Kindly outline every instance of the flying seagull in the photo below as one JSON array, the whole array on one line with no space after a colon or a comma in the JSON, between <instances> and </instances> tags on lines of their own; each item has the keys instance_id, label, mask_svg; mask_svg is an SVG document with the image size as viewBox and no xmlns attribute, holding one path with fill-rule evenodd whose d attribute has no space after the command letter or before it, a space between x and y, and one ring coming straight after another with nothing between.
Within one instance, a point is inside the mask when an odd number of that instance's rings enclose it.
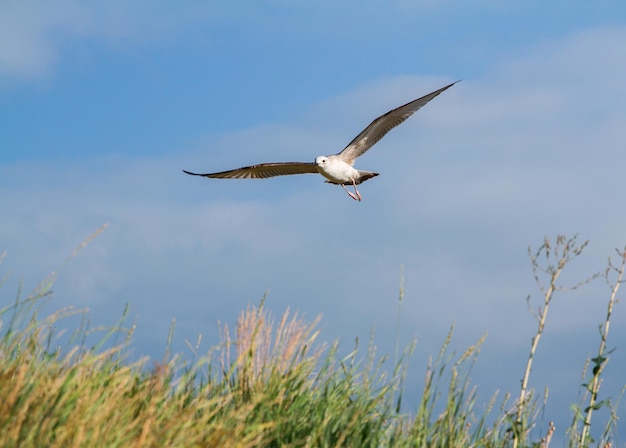
<instances>
[{"instance_id":1,"label":"flying seagull","mask_svg":"<svg viewBox=\"0 0 626 448\"><path fill-rule=\"evenodd\" d=\"M301 162L286 162L264 163L221 172L201 174L183 170L186 174L211 178L246 179L259 179L285 175L316 173L323 175L328 183L340 185L350 197L360 202L362 198L356 186L361 183L371 178L379 175L379 173L353 169L355 160L378 142L392 129L402 123L414 113L445 90L457 83L455 82L390 111L374 120L338 154L325 156L318 156L313 163ZM346 184L353 186L355 194L348 190Z\"/></svg>"}]
</instances>

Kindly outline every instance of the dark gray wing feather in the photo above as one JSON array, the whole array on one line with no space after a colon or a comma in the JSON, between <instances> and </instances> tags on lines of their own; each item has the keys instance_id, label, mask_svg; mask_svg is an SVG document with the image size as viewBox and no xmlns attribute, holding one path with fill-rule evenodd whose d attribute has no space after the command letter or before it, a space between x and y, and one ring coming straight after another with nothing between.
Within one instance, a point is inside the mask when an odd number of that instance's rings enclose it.
<instances>
[{"instance_id":1,"label":"dark gray wing feather","mask_svg":"<svg viewBox=\"0 0 626 448\"><path fill-rule=\"evenodd\" d=\"M315 163L293 162L280 162L278 163L266 163L244 167L232 170L214 173L200 174L182 170L187 174L212 178L243 179L263 179L277 176L303 174L309 174L318 173Z\"/></svg>"},{"instance_id":2,"label":"dark gray wing feather","mask_svg":"<svg viewBox=\"0 0 626 448\"><path fill-rule=\"evenodd\" d=\"M377 118L346 146L338 155L343 160L352 165L356 159L368 150L387 134L390 130L404 122L408 118L422 107L441 93L455 84L455 82L426 95L390 111L383 115Z\"/></svg>"}]
</instances>

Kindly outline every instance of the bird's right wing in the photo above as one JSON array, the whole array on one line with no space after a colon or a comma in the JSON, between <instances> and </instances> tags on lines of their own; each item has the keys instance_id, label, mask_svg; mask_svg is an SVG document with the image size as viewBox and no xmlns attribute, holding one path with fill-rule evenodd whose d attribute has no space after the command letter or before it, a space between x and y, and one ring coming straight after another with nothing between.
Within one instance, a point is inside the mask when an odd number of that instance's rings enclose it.
<instances>
[{"instance_id":1,"label":"bird's right wing","mask_svg":"<svg viewBox=\"0 0 626 448\"><path fill-rule=\"evenodd\" d=\"M408 103L396 108L377 118L373 121L338 154L342 160L352 165L354 164L355 159L363 154L380 140L392 129L399 125L421 108L441 93L455 84L455 82Z\"/></svg>"},{"instance_id":2,"label":"bird's right wing","mask_svg":"<svg viewBox=\"0 0 626 448\"><path fill-rule=\"evenodd\" d=\"M278 162L276 163L266 163L244 167L232 170L214 173L200 174L182 170L187 174L212 178L243 179L260 179L286 175L309 174L318 173L317 167L315 163L294 162Z\"/></svg>"}]
</instances>

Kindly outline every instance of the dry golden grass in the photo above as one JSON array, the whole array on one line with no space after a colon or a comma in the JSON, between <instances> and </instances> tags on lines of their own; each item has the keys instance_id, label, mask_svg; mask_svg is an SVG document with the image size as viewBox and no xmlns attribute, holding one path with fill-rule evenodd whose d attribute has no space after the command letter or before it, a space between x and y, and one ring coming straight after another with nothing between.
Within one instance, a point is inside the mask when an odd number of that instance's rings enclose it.
<instances>
[{"instance_id":1,"label":"dry golden grass","mask_svg":"<svg viewBox=\"0 0 626 448\"><path fill-rule=\"evenodd\" d=\"M264 298L258 308L251 305L239 315L236 327L236 338L232 340L227 324L221 328L221 366L223 371L230 371L235 373L240 387L247 389L259 387L263 387L271 375L284 375L298 364L306 363L313 364L317 363L322 352L323 346L318 346L314 353L309 353L319 333L315 329L320 320L319 316L313 323L308 324L296 314L291 316L289 308L283 313L277 327L271 315L264 310ZM230 361L233 348L235 355L234 362Z\"/></svg>"}]
</instances>

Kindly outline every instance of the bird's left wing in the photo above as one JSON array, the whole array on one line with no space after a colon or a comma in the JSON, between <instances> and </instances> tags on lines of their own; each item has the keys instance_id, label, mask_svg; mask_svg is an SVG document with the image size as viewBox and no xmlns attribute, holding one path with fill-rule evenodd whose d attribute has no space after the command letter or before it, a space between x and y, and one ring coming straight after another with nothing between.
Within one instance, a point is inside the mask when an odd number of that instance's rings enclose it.
<instances>
[{"instance_id":1,"label":"bird's left wing","mask_svg":"<svg viewBox=\"0 0 626 448\"><path fill-rule=\"evenodd\" d=\"M245 179L260 179L286 175L307 174L318 173L317 167L315 163L296 162L278 162L276 163L266 163L244 167L232 170L214 173L200 174L182 170L187 174L212 178Z\"/></svg>"},{"instance_id":2,"label":"bird's left wing","mask_svg":"<svg viewBox=\"0 0 626 448\"><path fill-rule=\"evenodd\" d=\"M377 118L356 137L338 154L342 160L352 165L356 159L368 150L387 134L389 131L402 123L422 107L441 93L457 83L455 82L426 95L390 111L383 115Z\"/></svg>"}]
</instances>

